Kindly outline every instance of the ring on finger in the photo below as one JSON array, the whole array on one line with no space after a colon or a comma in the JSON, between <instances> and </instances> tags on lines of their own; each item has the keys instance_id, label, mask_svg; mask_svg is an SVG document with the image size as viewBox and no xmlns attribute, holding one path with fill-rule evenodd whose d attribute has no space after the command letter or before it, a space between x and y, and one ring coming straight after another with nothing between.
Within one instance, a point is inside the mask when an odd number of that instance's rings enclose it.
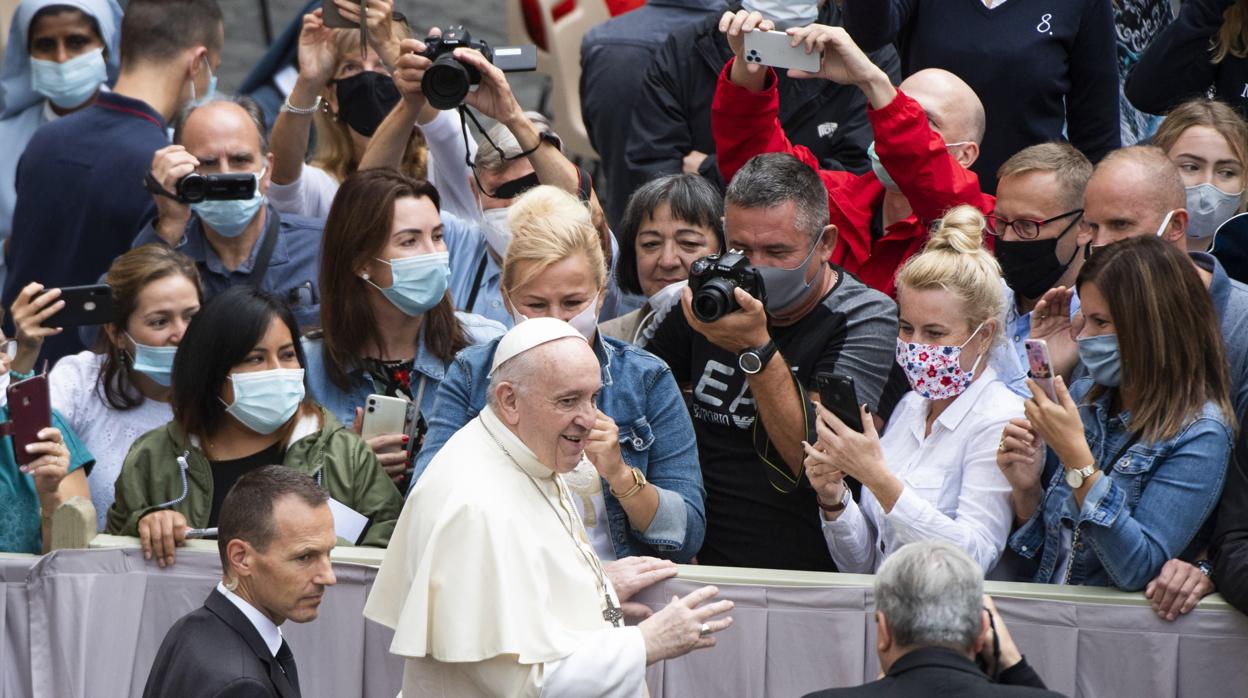
<instances>
[{"instance_id":1,"label":"ring on finger","mask_svg":"<svg viewBox=\"0 0 1248 698\"><path fill-rule=\"evenodd\" d=\"M1003 435L1001 439L999 442L999 449L998 447L999 452L1005 452L1006 450L1004 442L1004 437Z\"/></svg>"},{"instance_id":2,"label":"ring on finger","mask_svg":"<svg viewBox=\"0 0 1248 698\"><path fill-rule=\"evenodd\" d=\"M710 635L712 631L710 625L707 623L702 623L700 630L700 637L706 637Z\"/></svg>"}]
</instances>

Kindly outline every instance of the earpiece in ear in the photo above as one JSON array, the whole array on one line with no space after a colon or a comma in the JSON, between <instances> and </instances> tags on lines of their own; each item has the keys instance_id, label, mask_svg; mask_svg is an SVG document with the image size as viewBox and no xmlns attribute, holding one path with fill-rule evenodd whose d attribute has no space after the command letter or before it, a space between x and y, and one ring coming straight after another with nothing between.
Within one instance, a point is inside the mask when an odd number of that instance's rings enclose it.
<instances>
[{"instance_id":1,"label":"earpiece in ear","mask_svg":"<svg viewBox=\"0 0 1248 698\"><path fill-rule=\"evenodd\" d=\"M370 280L370 275L366 272L364 272L360 274L360 278L367 281Z\"/></svg>"}]
</instances>

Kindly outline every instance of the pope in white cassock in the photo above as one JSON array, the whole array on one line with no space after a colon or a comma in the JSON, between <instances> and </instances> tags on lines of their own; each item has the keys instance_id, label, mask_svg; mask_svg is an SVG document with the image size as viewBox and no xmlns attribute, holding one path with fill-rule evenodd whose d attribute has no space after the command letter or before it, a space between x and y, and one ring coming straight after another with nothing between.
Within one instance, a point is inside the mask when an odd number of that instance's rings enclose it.
<instances>
[{"instance_id":1,"label":"pope in white cassock","mask_svg":"<svg viewBox=\"0 0 1248 698\"><path fill-rule=\"evenodd\" d=\"M402 693L409 698L464 698L468 696L644 696L646 665L715 644L712 634L730 626L731 601L707 603L718 591L709 585L671 603L636 626L624 627L617 588L593 551L561 474L573 471L584 455L584 443L596 420L595 398L600 388L600 364L582 335L569 324L553 318L532 318L517 325L499 343L491 369L488 406L444 445L408 497L365 608L365 616L396 630L390 652L406 658ZM620 593L627 595L645 583L620 583ZM670 576L672 571L654 570L650 579Z\"/></svg>"}]
</instances>

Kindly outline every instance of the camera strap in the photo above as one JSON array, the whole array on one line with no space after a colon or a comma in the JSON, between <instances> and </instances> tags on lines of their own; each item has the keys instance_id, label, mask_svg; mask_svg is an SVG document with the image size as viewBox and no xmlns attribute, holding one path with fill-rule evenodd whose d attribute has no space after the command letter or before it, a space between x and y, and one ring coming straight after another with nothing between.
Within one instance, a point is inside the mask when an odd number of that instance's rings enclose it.
<instances>
[{"instance_id":1,"label":"camera strap","mask_svg":"<svg viewBox=\"0 0 1248 698\"><path fill-rule=\"evenodd\" d=\"M488 262L488 249L484 249L482 253L481 259L477 268L472 285L469 297L464 308L465 312L472 313L479 293L480 287Z\"/></svg>"},{"instance_id":2,"label":"camera strap","mask_svg":"<svg viewBox=\"0 0 1248 698\"><path fill-rule=\"evenodd\" d=\"M145 175L144 182L145 189L151 194L161 196L175 200L178 200L178 196L164 188L149 170Z\"/></svg>"},{"instance_id":3,"label":"camera strap","mask_svg":"<svg viewBox=\"0 0 1248 698\"><path fill-rule=\"evenodd\" d=\"M477 185L478 191L492 198L499 198L498 191L490 192L486 191L477 174L477 167L470 155L469 131L466 120L471 120L478 130L490 145L494 147L503 161L512 161L527 157L537 151L548 138L543 134L539 134L539 142L529 150L521 152L513 156L507 156L501 147L492 141L487 131L472 112L466 105L460 104L457 109L460 115L462 132L465 149L465 163L470 169Z\"/></svg>"},{"instance_id":4,"label":"camera strap","mask_svg":"<svg viewBox=\"0 0 1248 698\"><path fill-rule=\"evenodd\" d=\"M280 224L279 217L276 211L270 208L266 208L267 222L266 229L254 264L246 282L254 288L260 289L265 275L270 264L271 259L280 231Z\"/></svg>"}]
</instances>

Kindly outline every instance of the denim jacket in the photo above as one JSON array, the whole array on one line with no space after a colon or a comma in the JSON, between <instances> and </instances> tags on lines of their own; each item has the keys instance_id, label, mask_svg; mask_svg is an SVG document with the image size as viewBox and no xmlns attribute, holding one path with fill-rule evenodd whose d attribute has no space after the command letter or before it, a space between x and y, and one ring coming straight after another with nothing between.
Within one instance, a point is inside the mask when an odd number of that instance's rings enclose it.
<instances>
[{"instance_id":1,"label":"denim jacket","mask_svg":"<svg viewBox=\"0 0 1248 698\"><path fill-rule=\"evenodd\" d=\"M322 339L305 337L302 341L306 359L306 381L312 398L330 411L342 424L350 426L355 418L355 408L364 406L367 396L377 391L365 368L358 368L350 373L350 387L346 390L339 388L328 376ZM413 368L418 375L413 377L413 390L418 392L421 379L425 381L423 392L420 396L420 412L429 420L438 386L446 372L447 364L427 350L423 323L418 338ZM469 342L477 344L497 339L506 331L499 323L474 314L456 312L456 316L464 330Z\"/></svg>"},{"instance_id":2,"label":"denim jacket","mask_svg":"<svg viewBox=\"0 0 1248 698\"><path fill-rule=\"evenodd\" d=\"M1077 508L1062 466L1055 468L1037 510L1030 519L1011 536L1010 547L1024 558L1039 563L1032 582L1050 583L1065 551L1072 555L1064 584L1113 586L1126 591L1139 591L1157 575L1165 562L1180 555L1189 546L1219 501L1232 448L1233 430L1227 418L1212 401L1175 436L1160 442L1131 441L1128 411L1110 414L1108 394L1088 405L1083 402L1093 383L1089 377L1074 382L1069 393L1078 404L1088 444L1103 475L1091 486L1081 510ZM1070 528L1072 550L1063 550L1063 526ZM1085 464L1064 464L1080 468Z\"/></svg>"},{"instance_id":3,"label":"denim jacket","mask_svg":"<svg viewBox=\"0 0 1248 698\"><path fill-rule=\"evenodd\" d=\"M693 428L686 406L668 366L650 353L599 333L593 347L602 367L602 386L597 406L618 424L621 452L627 466L639 468L659 492L659 507L649 527L643 532L631 528L622 505L611 493L605 479L602 486L613 546L617 556L651 555L687 563L700 549L705 532L704 491ZM477 415L486 404L489 371L498 341L461 350L449 367L439 387L424 444L416 462L413 485L448 438Z\"/></svg>"}]
</instances>

